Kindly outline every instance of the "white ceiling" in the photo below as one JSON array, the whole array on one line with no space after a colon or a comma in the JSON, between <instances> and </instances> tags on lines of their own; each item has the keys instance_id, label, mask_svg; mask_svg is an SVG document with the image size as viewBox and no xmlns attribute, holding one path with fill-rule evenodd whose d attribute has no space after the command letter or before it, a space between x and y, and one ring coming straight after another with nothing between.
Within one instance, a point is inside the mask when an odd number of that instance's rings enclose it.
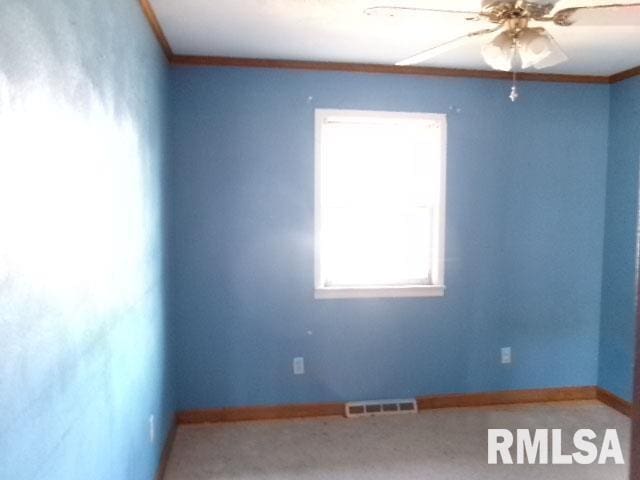
<instances>
[{"instance_id":1,"label":"white ceiling","mask_svg":"<svg viewBox=\"0 0 640 480\"><path fill-rule=\"evenodd\" d=\"M390 64L425 49L491 24L466 21L461 16L441 14L416 14L391 17L363 15L363 10L370 6L395 5L479 11L481 0L151 0L152 5L175 54L318 61ZM544 23L570 58L568 62L543 71L551 73L609 75L640 65L640 7L625 11L626 26L581 26L561 27ZM485 36L427 62L425 66L479 69L488 69L480 57L480 45L488 40ZM596 5L606 3L632 3L631 0L557 0L556 9L582 5Z\"/></svg>"}]
</instances>

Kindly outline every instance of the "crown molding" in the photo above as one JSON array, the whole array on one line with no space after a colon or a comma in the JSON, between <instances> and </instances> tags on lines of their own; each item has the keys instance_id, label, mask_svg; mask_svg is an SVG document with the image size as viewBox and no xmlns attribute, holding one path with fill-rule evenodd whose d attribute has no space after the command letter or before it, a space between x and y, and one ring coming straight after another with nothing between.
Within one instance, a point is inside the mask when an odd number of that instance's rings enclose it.
<instances>
[{"instance_id":1,"label":"crown molding","mask_svg":"<svg viewBox=\"0 0 640 480\"><path fill-rule=\"evenodd\" d=\"M614 74L609 77L609 83L614 84L640 75L640 66L639 66Z\"/></svg>"},{"instance_id":2,"label":"crown molding","mask_svg":"<svg viewBox=\"0 0 640 480\"><path fill-rule=\"evenodd\" d=\"M140 5L145 16L151 28L166 57L170 63L174 55L172 49L152 6L149 0L139 0Z\"/></svg>"},{"instance_id":3,"label":"crown molding","mask_svg":"<svg viewBox=\"0 0 640 480\"><path fill-rule=\"evenodd\" d=\"M227 57L205 56L174 55L170 60L171 65L178 66L238 67L243 68L259 68L322 71L360 73L406 75L469 78L500 80L512 80L513 73L493 70L481 70L446 68L403 66L396 66L375 64L299 61L295 60L255 59ZM517 76L520 81L528 81L589 84L610 84L610 77L600 76L554 74L545 74L522 72L518 72Z\"/></svg>"},{"instance_id":4,"label":"crown molding","mask_svg":"<svg viewBox=\"0 0 640 480\"><path fill-rule=\"evenodd\" d=\"M140 4L147 19L170 64L174 66L230 67L298 70L359 73L428 76L464 78L473 78L497 80L512 80L512 73L492 70L484 70L386 65L374 64L331 62L322 62L272 59L260 59L214 56L179 55L174 53L149 0L140 0ZM556 74L518 72L518 80L525 81L588 84L613 84L640 75L640 66L608 76Z\"/></svg>"}]
</instances>

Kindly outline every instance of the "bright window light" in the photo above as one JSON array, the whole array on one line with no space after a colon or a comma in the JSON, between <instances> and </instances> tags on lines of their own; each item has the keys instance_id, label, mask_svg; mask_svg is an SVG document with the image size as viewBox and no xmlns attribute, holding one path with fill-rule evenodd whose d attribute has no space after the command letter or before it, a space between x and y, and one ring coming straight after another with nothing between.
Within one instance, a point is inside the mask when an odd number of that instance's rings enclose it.
<instances>
[{"instance_id":1,"label":"bright window light","mask_svg":"<svg viewBox=\"0 0 640 480\"><path fill-rule=\"evenodd\" d=\"M316 298L384 297L395 296L441 296L444 290L444 246L446 139L446 115L338 110L316 110Z\"/></svg>"}]
</instances>

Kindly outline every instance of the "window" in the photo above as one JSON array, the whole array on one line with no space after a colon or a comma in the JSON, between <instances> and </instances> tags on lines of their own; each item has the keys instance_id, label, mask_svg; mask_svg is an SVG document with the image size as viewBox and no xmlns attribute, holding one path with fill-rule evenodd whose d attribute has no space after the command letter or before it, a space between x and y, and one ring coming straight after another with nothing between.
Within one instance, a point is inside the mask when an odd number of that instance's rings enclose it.
<instances>
[{"instance_id":1,"label":"window","mask_svg":"<svg viewBox=\"0 0 640 480\"><path fill-rule=\"evenodd\" d=\"M316 110L316 227L315 298L405 297L440 296L444 295L444 249L446 138L446 115L431 114L339 110Z\"/></svg>"}]
</instances>

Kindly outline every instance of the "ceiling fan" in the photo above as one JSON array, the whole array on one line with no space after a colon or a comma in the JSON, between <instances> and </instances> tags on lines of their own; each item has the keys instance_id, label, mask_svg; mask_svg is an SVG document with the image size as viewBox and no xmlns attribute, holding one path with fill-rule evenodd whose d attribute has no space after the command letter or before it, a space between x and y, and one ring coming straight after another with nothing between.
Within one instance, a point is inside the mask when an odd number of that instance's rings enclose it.
<instances>
[{"instance_id":1,"label":"ceiling fan","mask_svg":"<svg viewBox=\"0 0 640 480\"><path fill-rule=\"evenodd\" d=\"M484 21L494 25L472 32L427 49L400 61L395 64L401 66L415 65L458 47L475 38L496 33L492 40L482 46L481 53L485 62L493 69L514 72L514 82L510 97L513 102L518 98L515 82L515 71L519 61L519 68L526 69L532 67L539 69L548 68L568 60L567 56L552 36L542 25L553 25L561 27L600 24L613 25L628 24L629 16L612 19L611 13L625 13L626 9L640 7L640 3L617 3L556 8L557 0L482 0L480 11L465 11L404 6L377 6L366 9L364 14L394 16L404 14L433 13L454 15L462 20L477 22Z\"/></svg>"}]
</instances>

